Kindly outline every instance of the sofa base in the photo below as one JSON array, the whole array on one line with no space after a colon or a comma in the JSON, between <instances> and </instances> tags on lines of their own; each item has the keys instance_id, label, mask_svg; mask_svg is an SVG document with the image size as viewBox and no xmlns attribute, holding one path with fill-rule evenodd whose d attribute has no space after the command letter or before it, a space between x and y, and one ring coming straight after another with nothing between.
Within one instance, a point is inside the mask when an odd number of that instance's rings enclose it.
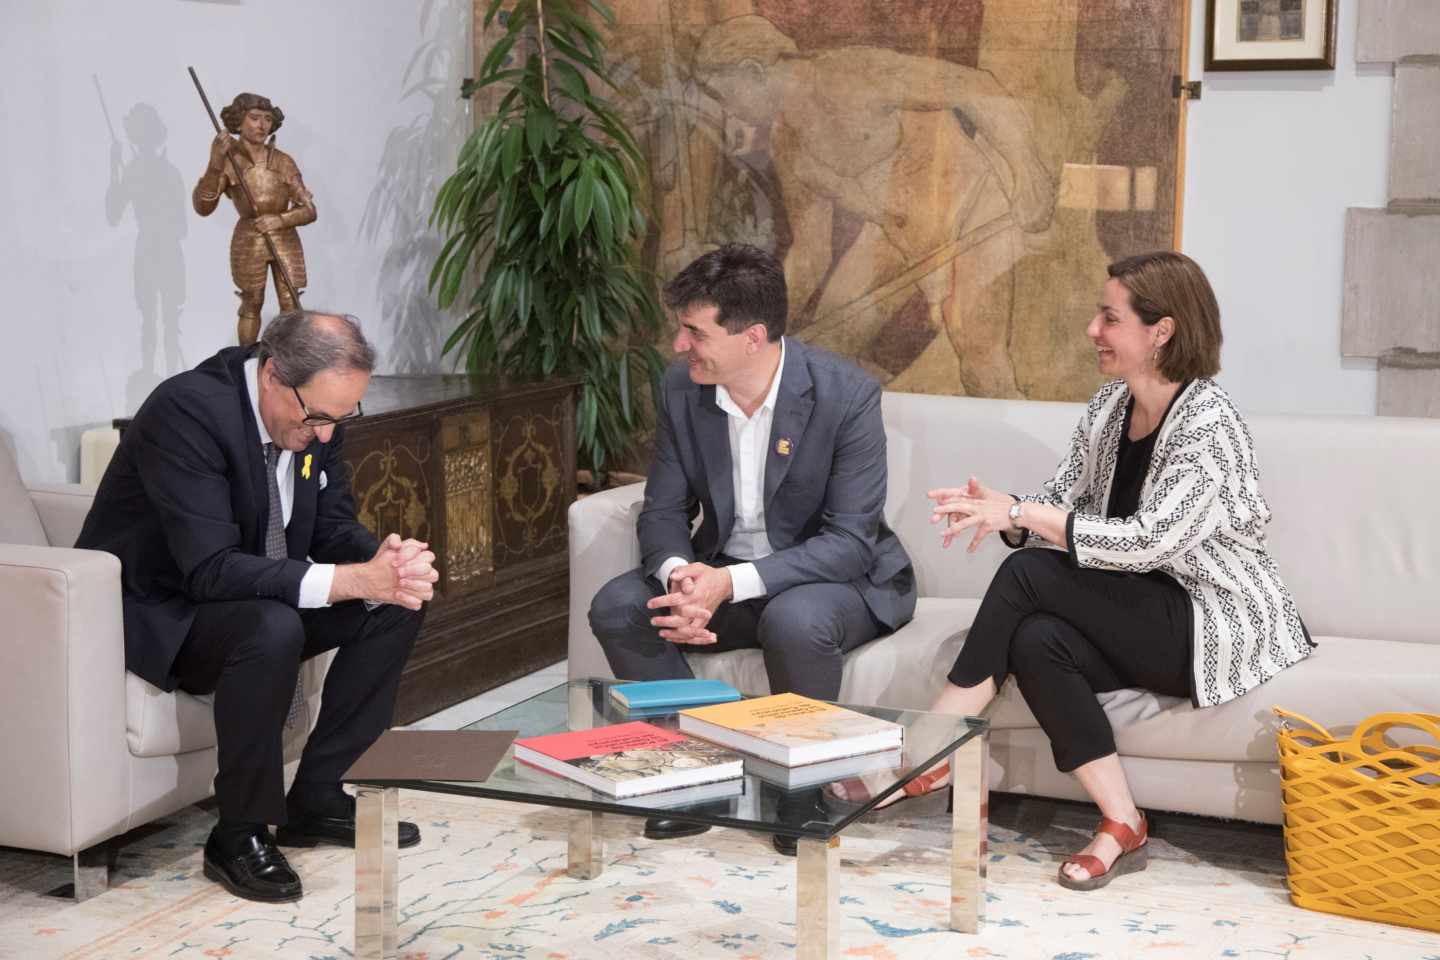
<instances>
[{"instance_id":1,"label":"sofa base","mask_svg":"<svg viewBox=\"0 0 1440 960\"><path fill-rule=\"evenodd\" d=\"M73 856L73 885L72 895L75 902L79 903L105 892L108 888L109 873L118 859L118 842L113 838L77 852Z\"/></svg>"},{"instance_id":2,"label":"sofa base","mask_svg":"<svg viewBox=\"0 0 1440 960\"><path fill-rule=\"evenodd\" d=\"M1200 761L1121 756L1121 762L1139 808L1279 825L1283 822L1279 764L1260 761ZM1076 778L1055 768L1048 739L1039 728L991 730L989 782L992 790L1089 802L1088 796Z\"/></svg>"}]
</instances>

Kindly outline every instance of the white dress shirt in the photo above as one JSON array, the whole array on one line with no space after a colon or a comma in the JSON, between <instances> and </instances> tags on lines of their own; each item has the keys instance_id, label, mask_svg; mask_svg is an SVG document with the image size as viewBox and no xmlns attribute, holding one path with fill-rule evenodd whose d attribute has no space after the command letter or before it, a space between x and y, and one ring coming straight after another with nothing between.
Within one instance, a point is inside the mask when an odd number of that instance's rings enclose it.
<instances>
[{"instance_id":1,"label":"white dress shirt","mask_svg":"<svg viewBox=\"0 0 1440 960\"><path fill-rule=\"evenodd\" d=\"M328 607L335 568L335 564L313 563L301 580L298 606L302 608ZM278 447L278 457L276 469L282 512L282 521L287 528L291 516L294 496L293 452ZM244 363L246 385L263 453L264 445L272 441L260 413L258 399L258 359L252 358Z\"/></svg>"},{"instance_id":2,"label":"white dress shirt","mask_svg":"<svg viewBox=\"0 0 1440 960\"><path fill-rule=\"evenodd\" d=\"M722 552L741 561L755 561L774 553L765 527L764 478L775 405L784 365L785 342L782 336L780 361L765 399L752 416L747 417L723 385L716 385L715 397L717 406L727 414L734 497L734 526ZM766 595L766 588L753 562L744 562L728 566L733 588L732 601L738 602ZM671 557L661 564L656 578L668 588L671 571L687 562L681 557Z\"/></svg>"}]
</instances>

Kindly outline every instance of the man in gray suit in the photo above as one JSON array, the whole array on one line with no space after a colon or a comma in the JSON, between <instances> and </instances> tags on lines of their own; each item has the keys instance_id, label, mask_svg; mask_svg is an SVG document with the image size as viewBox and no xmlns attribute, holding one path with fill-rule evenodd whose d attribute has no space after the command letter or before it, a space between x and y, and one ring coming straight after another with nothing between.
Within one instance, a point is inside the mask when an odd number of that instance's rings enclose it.
<instances>
[{"instance_id":1,"label":"man in gray suit","mask_svg":"<svg viewBox=\"0 0 1440 960\"><path fill-rule=\"evenodd\" d=\"M753 246L734 244L706 253L668 283L663 299L680 324L672 347L686 362L673 364L663 380L650 470L638 526L642 565L604 585L592 602L589 621L616 676L630 681L693 677L683 653L762 648L772 690L832 700L839 695L844 653L905 624L913 615L916 597L914 574L906 551L882 518L888 480L879 383L848 362L784 336L788 307L784 272L775 257ZM705 828L652 819L646 833L653 838L699 833ZM698 506L704 517L693 537L690 526Z\"/></svg>"}]
</instances>

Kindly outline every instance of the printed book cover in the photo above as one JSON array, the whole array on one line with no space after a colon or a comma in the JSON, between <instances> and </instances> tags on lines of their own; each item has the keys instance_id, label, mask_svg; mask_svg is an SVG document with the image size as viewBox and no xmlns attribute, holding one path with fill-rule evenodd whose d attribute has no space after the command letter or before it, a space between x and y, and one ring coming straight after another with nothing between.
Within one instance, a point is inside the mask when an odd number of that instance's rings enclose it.
<instances>
[{"instance_id":1,"label":"printed book cover","mask_svg":"<svg viewBox=\"0 0 1440 960\"><path fill-rule=\"evenodd\" d=\"M515 740L515 761L567 777L615 797L626 797L740 777L743 773L743 760L730 749L638 721L616 725Z\"/></svg>"},{"instance_id":2,"label":"printed book cover","mask_svg":"<svg viewBox=\"0 0 1440 960\"><path fill-rule=\"evenodd\" d=\"M788 693L680 711L680 730L786 766L793 766L900 747L904 744L902 725L792 693Z\"/></svg>"}]
</instances>

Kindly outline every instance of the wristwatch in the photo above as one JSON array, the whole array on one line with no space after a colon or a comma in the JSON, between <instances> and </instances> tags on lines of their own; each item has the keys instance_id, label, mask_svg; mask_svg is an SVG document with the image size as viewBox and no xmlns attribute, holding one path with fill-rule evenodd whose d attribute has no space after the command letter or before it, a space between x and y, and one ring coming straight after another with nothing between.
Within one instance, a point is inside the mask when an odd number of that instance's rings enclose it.
<instances>
[{"instance_id":1,"label":"wristwatch","mask_svg":"<svg viewBox=\"0 0 1440 960\"><path fill-rule=\"evenodd\" d=\"M1020 521L1022 502L1018 500L1009 507L1008 515L1012 528L1019 530L1021 529Z\"/></svg>"}]
</instances>

